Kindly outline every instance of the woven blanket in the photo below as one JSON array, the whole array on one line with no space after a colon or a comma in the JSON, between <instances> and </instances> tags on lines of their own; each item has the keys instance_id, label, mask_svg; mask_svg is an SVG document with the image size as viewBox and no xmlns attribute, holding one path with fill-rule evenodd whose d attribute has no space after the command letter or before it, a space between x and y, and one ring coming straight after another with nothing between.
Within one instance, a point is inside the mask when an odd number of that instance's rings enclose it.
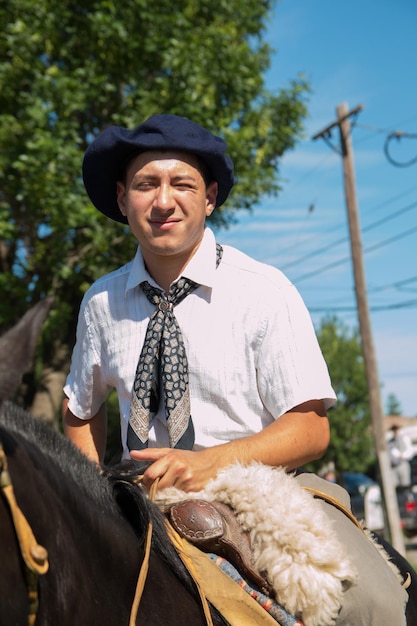
<instances>
[{"instance_id":1,"label":"woven blanket","mask_svg":"<svg viewBox=\"0 0 417 626\"><path fill-rule=\"evenodd\" d=\"M264 594L256 587L243 578L236 568L227 560L214 554L209 554L210 559L226 574L244 590L249 594L251 598L255 601L276 620L279 626L304 626L302 622L295 617L291 615L280 605Z\"/></svg>"}]
</instances>

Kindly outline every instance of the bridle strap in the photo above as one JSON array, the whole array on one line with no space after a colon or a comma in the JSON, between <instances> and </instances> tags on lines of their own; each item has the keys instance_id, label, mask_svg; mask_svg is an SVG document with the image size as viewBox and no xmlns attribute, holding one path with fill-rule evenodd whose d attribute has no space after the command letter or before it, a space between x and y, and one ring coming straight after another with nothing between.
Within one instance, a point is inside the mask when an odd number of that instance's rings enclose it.
<instances>
[{"instance_id":1,"label":"bridle strap","mask_svg":"<svg viewBox=\"0 0 417 626\"><path fill-rule=\"evenodd\" d=\"M8 504L12 518L21 553L22 558L26 567L26 579L29 603L28 616L28 626L34 626L39 605L38 590L38 576L46 573L49 567L47 550L37 542L32 530L26 518L17 503L14 492L12 481L8 469L7 459L1 440L0 443L0 488L4 495Z\"/></svg>"},{"instance_id":2,"label":"bridle strap","mask_svg":"<svg viewBox=\"0 0 417 626\"><path fill-rule=\"evenodd\" d=\"M148 526L145 544L145 552L144 557L138 578L130 616L129 626L135 626L138 610L143 593L149 567L150 555L151 548L153 527L151 518L149 518ZM150 493L149 497L153 502L159 480L159 478L155 480L150 489Z\"/></svg>"},{"instance_id":3,"label":"bridle strap","mask_svg":"<svg viewBox=\"0 0 417 626\"><path fill-rule=\"evenodd\" d=\"M145 544L145 554L139 574L130 616L129 626L135 626L140 603L143 593L149 567L153 528L151 518L149 520ZM187 556L184 550L181 549L181 539L167 522L168 534L179 556L183 562L194 582L199 594L207 626L213 626L210 609L205 595L202 589L196 572L191 561ZM152 484L150 488L149 497L150 501L154 501L159 481L158 477Z\"/></svg>"}]
</instances>

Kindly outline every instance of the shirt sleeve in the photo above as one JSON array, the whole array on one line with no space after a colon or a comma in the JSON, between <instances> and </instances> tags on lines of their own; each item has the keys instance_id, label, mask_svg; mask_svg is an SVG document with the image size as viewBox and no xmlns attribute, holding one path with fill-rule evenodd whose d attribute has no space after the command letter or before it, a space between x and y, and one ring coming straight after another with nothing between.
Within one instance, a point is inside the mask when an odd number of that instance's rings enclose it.
<instances>
[{"instance_id":1,"label":"shirt sleeve","mask_svg":"<svg viewBox=\"0 0 417 626\"><path fill-rule=\"evenodd\" d=\"M265 405L272 415L276 418L298 405L311 400L322 399L327 410L336 402L336 396L331 384L329 373L317 339L310 315L297 289L290 283L269 299L270 305L265 325L265 331L259 353L258 366L258 378L259 392Z\"/></svg>"},{"instance_id":2,"label":"shirt sleeve","mask_svg":"<svg viewBox=\"0 0 417 626\"><path fill-rule=\"evenodd\" d=\"M68 406L71 412L80 419L88 420L94 416L105 401L111 389L106 383L104 376L105 369L101 359L102 351L99 344L100 338L98 334L97 327L94 323L94 298L89 298L88 291L81 305L78 319L76 341L73 351L70 371L63 390L69 401Z\"/></svg>"}]
</instances>

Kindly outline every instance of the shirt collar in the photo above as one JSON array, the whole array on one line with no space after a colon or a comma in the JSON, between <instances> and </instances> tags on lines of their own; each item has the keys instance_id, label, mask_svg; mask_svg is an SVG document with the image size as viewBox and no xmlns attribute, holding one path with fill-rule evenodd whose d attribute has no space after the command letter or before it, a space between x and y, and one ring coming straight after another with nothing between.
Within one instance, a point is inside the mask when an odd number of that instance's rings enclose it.
<instances>
[{"instance_id":1,"label":"shirt collar","mask_svg":"<svg viewBox=\"0 0 417 626\"><path fill-rule=\"evenodd\" d=\"M183 271L181 275L186 277L201 285L211 288L213 286L216 268L216 242L212 230L206 227L199 247ZM152 278L146 269L140 247L138 247L136 254L133 260L126 286L125 294L145 280L154 286L159 287Z\"/></svg>"}]
</instances>

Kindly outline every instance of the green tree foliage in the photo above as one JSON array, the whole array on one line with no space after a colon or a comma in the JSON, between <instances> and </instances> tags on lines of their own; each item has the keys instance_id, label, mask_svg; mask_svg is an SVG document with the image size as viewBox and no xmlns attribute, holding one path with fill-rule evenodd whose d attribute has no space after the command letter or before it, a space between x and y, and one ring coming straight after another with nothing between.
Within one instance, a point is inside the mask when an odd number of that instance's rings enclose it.
<instances>
[{"instance_id":1,"label":"green tree foliage","mask_svg":"<svg viewBox=\"0 0 417 626\"><path fill-rule=\"evenodd\" d=\"M61 347L73 345L76 315L83 292L94 279L132 258L134 244L125 227L106 220L91 205L85 193L80 175L83 152L92 138L110 123L133 127L154 113L167 112L187 116L225 137L236 165L237 185L225 208L215 214L218 224L227 224L235 210L252 207L265 193L276 193L280 190L279 159L286 150L292 148L302 129L307 85L297 78L274 94L264 88L264 75L270 64L271 49L262 38L274 0L179 0L174 4L169 0L151 3L146 0L60 0L3 0L0 10L0 326L10 325L30 304L51 293L56 296L55 311L49 322L41 360L53 368L67 367L68 353Z\"/></svg>"},{"instance_id":2,"label":"green tree foliage","mask_svg":"<svg viewBox=\"0 0 417 626\"><path fill-rule=\"evenodd\" d=\"M322 465L333 461L337 472L349 471L356 472L365 472L375 462L374 446L370 424L370 416L367 383L360 339L357 330L351 330L336 318L330 318L322 321L317 333L320 345L328 366L333 386L339 402L329 411L329 418L331 429L331 442L325 455L321 460L309 465L309 469L319 470Z\"/></svg>"},{"instance_id":3,"label":"green tree foliage","mask_svg":"<svg viewBox=\"0 0 417 626\"><path fill-rule=\"evenodd\" d=\"M389 415L401 415L402 413L402 408L400 403L396 395L392 393L390 393L387 398L386 409L386 414Z\"/></svg>"}]
</instances>

